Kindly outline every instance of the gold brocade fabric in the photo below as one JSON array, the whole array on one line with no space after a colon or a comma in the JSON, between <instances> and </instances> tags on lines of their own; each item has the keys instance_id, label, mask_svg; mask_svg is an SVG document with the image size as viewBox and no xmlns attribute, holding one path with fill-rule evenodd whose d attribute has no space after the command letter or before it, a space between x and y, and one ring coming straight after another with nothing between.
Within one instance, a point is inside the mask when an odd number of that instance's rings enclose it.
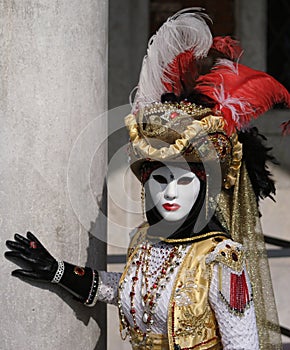
<instances>
[{"instance_id":1,"label":"gold brocade fabric","mask_svg":"<svg viewBox=\"0 0 290 350\"><path fill-rule=\"evenodd\" d=\"M227 227L232 236L233 240L241 243L245 248L246 253L247 267L252 284L253 293L257 322L260 346L260 350L282 350L279 324L277 315L267 257L265 248L264 239L260 225L259 216L255 196L244 164L243 164L237 177L237 181L233 189L227 190L223 190L220 195L217 212L219 220Z\"/></svg>"},{"instance_id":2,"label":"gold brocade fabric","mask_svg":"<svg viewBox=\"0 0 290 350\"><path fill-rule=\"evenodd\" d=\"M131 345L133 350L169 350L169 345L168 338L165 336L161 334L151 334L147 336L146 340L142 339L144 338L132 330L130 330L130 332L132 339ZM218 344L213 346L209 348L206 349L208 350L222 350L221 344L220 343Z\"/></svg>"},{"instance_id":3,"label":"gold brocade fabric","mask_svg":"<svg viewBox=\"0 0 290 350\"><path fill-rule=\"evenodd\" d=\"M169 346L168 339L167 337L161 334L148 334L145 340L144 338L132 329L130 329L131 341L132 349L135 350L169 350Z\"/></svg>"}]
</instances>

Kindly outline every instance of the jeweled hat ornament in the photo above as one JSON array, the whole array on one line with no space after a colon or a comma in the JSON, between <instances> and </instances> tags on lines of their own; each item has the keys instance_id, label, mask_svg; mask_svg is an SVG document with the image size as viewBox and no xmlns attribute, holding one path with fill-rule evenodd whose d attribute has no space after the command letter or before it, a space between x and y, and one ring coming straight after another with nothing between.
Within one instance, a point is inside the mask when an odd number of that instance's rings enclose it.
<instances>
[{"instance_id":1,"label":"jeweled hat ornament","mask_svg":"<svg viewBox=\"0 0 290 350\"><path fill-rule=\"evenodd\" d=\"M124 119L130 135L130 145L131 167L136 176L140 179L140 169L144 161L177 162L181 160L188 162L220 161L224 188L228 189L234 185L242 160L242 146L238 139L238 134L249 127L250 122L277 104L290 108L290 95L286 88L268 74L250 68L238 63L242 52L238 42L228 37L212 37L208 24L211 18L200 8L192 8L181 11L169 18L151 39L143 63L131 114ZM283 134L289 132L289 121L283 124Z\"/></svg>"}]
</instances>

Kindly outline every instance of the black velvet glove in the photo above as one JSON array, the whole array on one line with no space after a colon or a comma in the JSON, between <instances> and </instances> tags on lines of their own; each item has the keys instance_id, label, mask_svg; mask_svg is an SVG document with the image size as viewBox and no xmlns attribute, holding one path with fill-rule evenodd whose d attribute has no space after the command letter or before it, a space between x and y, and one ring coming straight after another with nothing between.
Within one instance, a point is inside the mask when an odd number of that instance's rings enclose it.
<instances>
[{"instance_id":1,"label":"black velvet glove","mask_svg":"<svg viewBox=\"0 0 290 350\"><path fill-rule=\"evenodd\" d=\"M59 264L56 260L46 249L41 243L31 232L27 232L27 238L26 238L16 233L14 237L15 241L6 241L6 244L10 251L5 252L5 257L9 259L13 259L22 265L28 265L30 269L19 269L12 271L12 275L21 278L27 278L40 281L52 282L59 267ZM97 292L98 284L98 273L87 267L84 268L64 262L64 270L59 281L60 285L67 290L79 300L89 306L94 304L94 300Z\"/></svg>"}]
</instances>

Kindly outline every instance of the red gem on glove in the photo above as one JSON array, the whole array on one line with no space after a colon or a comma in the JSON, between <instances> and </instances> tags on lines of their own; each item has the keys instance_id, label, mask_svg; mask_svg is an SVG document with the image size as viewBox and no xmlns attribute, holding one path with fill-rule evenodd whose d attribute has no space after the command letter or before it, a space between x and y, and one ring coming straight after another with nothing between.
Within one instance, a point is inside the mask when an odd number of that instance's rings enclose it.
<instances>
[{"instance_id":1,"label":"red gem on glove","mask_svg":"<svg viewBox=\"0 0 290 350\"><path fill-rule=\"evenodd\" d=\"M30 247L30 248L35 249L37 249L37 245L36 242L32 241L29 243Z\"/></svg>"},{"instance_id":2,"label":"red gem on glove","mask_svg":"<svg viewBox=\"0 0 290 350\"><path fill-rule=\"evenodd\" d=\"M75 274L79 276L83 276L85 275L85 271L84 268L77 266L75 266L74 271Z\"/></svg>"}]
</instances>

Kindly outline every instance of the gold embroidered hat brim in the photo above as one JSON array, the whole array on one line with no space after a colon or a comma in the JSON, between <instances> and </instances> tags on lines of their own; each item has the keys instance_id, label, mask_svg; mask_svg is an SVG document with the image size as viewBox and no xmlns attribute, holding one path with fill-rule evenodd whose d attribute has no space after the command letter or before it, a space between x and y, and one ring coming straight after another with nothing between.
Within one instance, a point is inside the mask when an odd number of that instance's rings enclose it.
<instances>
[{"instance_id":1,"label":"gold embroidered hat brim","mask_svg":"<svg viewBox=\"0 0 290 350\"><path fill-rule=\"evenodd\" d=\"M219 161L221 166L224 187L229 188L234 185L237 173L240 167L242 159L242 145L239 143L237 134L234 133L228 136L225 131L225 121L223 117L212 115L208 115L208 109L205 117L199 120L195 119L193 115L184 115L178 121L174 127L173 131L168 126L170 121L164 124L155 124L149 121L148 116L156 118L160 112L154 103L155 108L153 112L142 112L142 116L148 117L145 121L140 116L141 111L136 115L130 114L125 119L125 123L129 131L130 139L130 147L131 169L136 176L141 182L141 169L144 162L156 161L166 163L189 163ZM172 103L172 113L176 113L176 107ZM167 103L167 108L166 113L170 112ZM166 135L168 135L168 142L166 142ZM158 104L161 108L163 104ZM188 120L184 124L184 119ZM172 136L175 132L175 138Z\"/></svg>"}]
</instances>

